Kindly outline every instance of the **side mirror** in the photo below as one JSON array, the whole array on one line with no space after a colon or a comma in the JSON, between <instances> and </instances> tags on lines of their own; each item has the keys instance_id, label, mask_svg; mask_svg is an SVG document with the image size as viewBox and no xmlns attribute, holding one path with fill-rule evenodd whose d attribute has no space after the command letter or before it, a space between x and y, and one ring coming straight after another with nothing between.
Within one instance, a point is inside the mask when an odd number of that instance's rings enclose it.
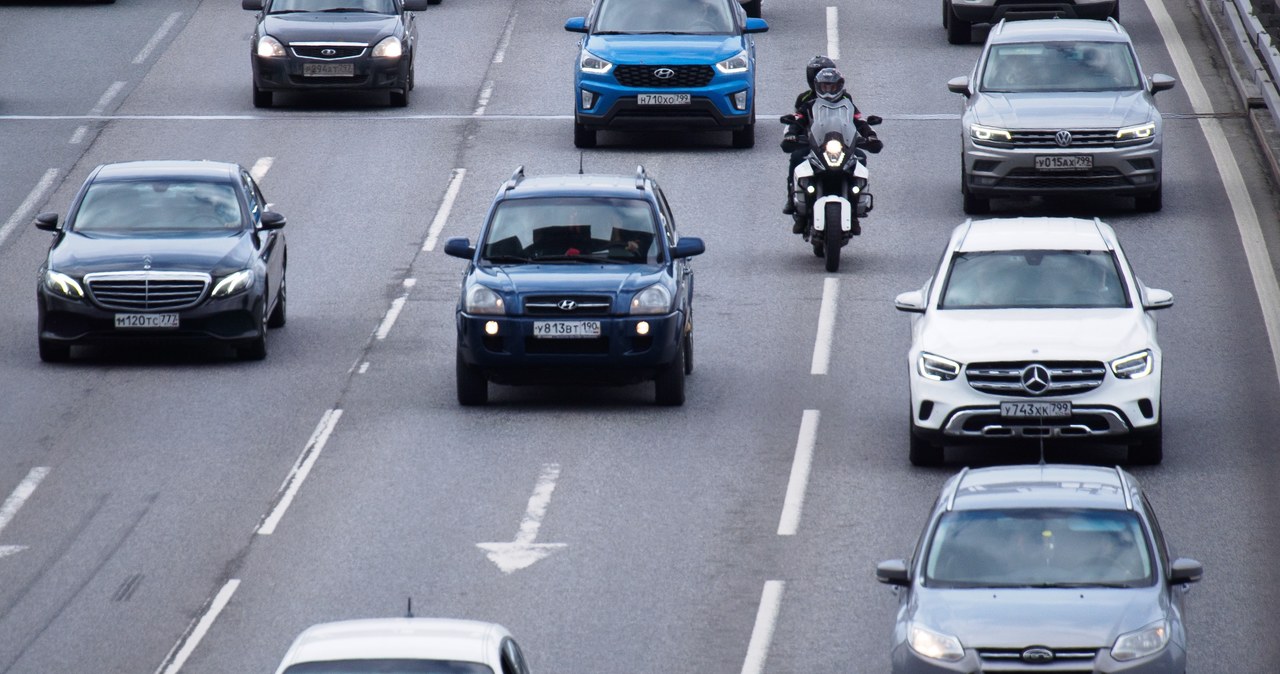
<instances>
[{"instance_id":1,"label":"side mirror","mask_svg":"<svg viewBox=\"0 0 1280 674\"><path fill-rule=\"evenodd\" d=\"M268 210L263 212L260 217L259 226L265 230L274 230L282 228L286 225L287 219L281 214L277 212Z\"/></svg>"},{"instance_id":2,"label":"side mirror","mask_svg":"<svg viewBox=\"0 0 1280 674\"><path fill-rule=\"evenodd\" d=\"M1176 84L1176 79L1170 76L1163 74L1154 74L1149 79L1149 86L1152 94L1172 89Z\"/></svg>"},{"instance_id":3,"label":"side mirror","mask_svg":"<svg viewBox=\"0 0 1280 674\"><path fill-rule=\"evenodd\" d=\"M970 82L968 76L960 76L949 80L947 84L948 88L951 92L963 95L967 97L973 95L970 86Z\"/></svg>"},{"instance_id":4,"label":"side mirror","mask_svg":"<svg viewBox=\"0 0 1280 674\"><path fill-rule=\"evenodd\" d=\"M426 11L428 7L428 0L403 0L403 10L416 12L419 11Z\"/></svg>"},{"instance_id":5,"label":"side mirror","mask_svg":"<svg viewBox=\"0 0 1280 674\"><path fill-rule=\"evenodd\" d=\"M787 125L795 124L798 118L793 114L785 114L780 117L778 121L782 124Z\"/></svg>"},{"instance_id":6,"label":"side mirror","mask_svg":"<svg viewBox=\"0 0 1280 674\"><path fill-rule=\"evenodd\" d=\"M52 212L44 212L39 214L34 218L35 228L46 231L57 231L59 222L59 214Z\"/></svg>"},{"instance_id":7,"label":"side mirror","mask_svg":"<svg viewBox=\"0 0 1280 674\"><path fill-rule=\"evenodd\" d=\"M1173 305L1173 295L1168 291L1162 289L1148 288L1143 287L1143 308L1146 310L1156 310L1168 308Z\"/></svg>"},{"instance_id":8,"label":"side mirror","mask_svg":"<svg viewBox=\"0 0 1280 674\"><path fill-rule=\"evenodd\" d=\"M871 126L875 126L880 125L883 121L882 117L875 115L871 115L866 117L864 121Z\"/></svg>"},{"instance_id":9,"label":"side mirror","mask_svg":"<svg viewBox=\"0 0 1280 674\"><path fill-rule=\"evenodd\" d=\"M677 259L686 258L699 255L705 252L705 246L702 238L692 237L682 237L677 242L671 252L672 258Z\"/></svg>"},{"instance_id":10,"label":"side mirror","mask_svg":"<svg viewBox=\"0 0 1280 674\"><path fill-rule=\"evenodd\" d=\"M910 575L904 560L891 560L878 563L876 570L876 578L879 582L890 585L899 586L906 586L910 584Z\"/></svg>"},{"instance_id":11,"label":"side mirror","mask_svg":"<svg viewBox=\"0 0 1280 674\"><path fill-rule=\"evenodd\" d=\"M242 10L261 11L263 8L263 0L242 0Z\"/></svg>"},{"instance_id":12,"label":"side mirror","mask_svg":"<svg viewBox=\"0 0 1280 674\"><path fill-rule=\"evenodd\" d=\"M765 20L758 18L747 18L745 26L744 33L749 34L768 32L769 26Z\"/></svg>"},{"instance_id":13,"label":"side mirror","mask_svg":"<svg viewBox=\"0 0 1280 674\"><path fill-rule=\"evenodd\" d=\"M567 20L564 26L565 31L580 33L587 33L586 21L585 17L575 17Z\"/></svg>"},{"instance_id":14,"label":"side mirror","mask_svg":"<svg viewBox=\"0 0 1280 674\"><path fill-rule=\"evenodd\" d=\"M469 260L473 259L476 251L471 245L469 239L464 237L453 237L446 240L444 248L444 253L451 256Z\"/></svg>"},{"instance_id":15,"label":"side mirror","mask_svg":"<svg viewBox=\"0 0 1280 674\"><path fill-rule=\"evenodd\" d=\"M1169 580L1171 584L1182 584L1198 582L1203 578L1203 567L1201 563L1195 560L1184 558L1178 558L1171 564L1169 574Z\"/></svg>"},{"instance_id":16,"label":"side mirror","mask_svg":"<svg viewBox=\"0 0 1280 674\"><path fill-rule=\"evenodd\" d=\"M895 308L900 311L914 313L924 313L926 308L926 302L922 291L918 290L901 293L894 300Z\"/></svg>"}]
</instances>

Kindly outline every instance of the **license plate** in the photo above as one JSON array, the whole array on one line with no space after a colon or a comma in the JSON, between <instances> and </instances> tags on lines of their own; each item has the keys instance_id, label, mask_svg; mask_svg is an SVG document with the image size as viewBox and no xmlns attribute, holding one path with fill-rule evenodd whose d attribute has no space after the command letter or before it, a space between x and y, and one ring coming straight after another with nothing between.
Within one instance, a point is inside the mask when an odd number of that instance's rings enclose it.
<instances>
[{"instance_id":1,"label":"license plate","mask_svg":"<svg viewBox=\"0 0 1280 674\"><path fill-rule=\"evenodd\" d=\"M349 63L343 64L323 64L307 63L303 65L303 75L307 77L354 77L354 64Z\"/></svg>"},{"instance_id":2,"label":"license plate","mask_svg":"<svg viewBox=\"0 0 1280 674\"><path fill-rule=\"evenodd\" d=\"M691 101L691 95L686 93L681 93L677 94L638 94L638 105L688 105Z\"/></svg>"},{"instance_id":3,"label":"license plate","mask_svg":"<svg viewBox=\"0 0 1280 674\"><path fill-rule=\"evenodd\" d=\"M1072 402L1018 402L1001 402L1000 409L1002 417L1013 418L1061 418L1070 417L1072 413Z\"/></svg>"},{"instance_id":4,"label":"license plate","mask_svg":"<svg viewBox=\"0 0 1280 674\"><path fill-rule=\"evenodd\" d=\"M599 337L601 332L601 321L535 321L534 326L534 336L538 338L561 339L583 339Z\"/></svg>"},{"instance_id":5,"label":"license plate","mask_svg":"<svg viewBox=\"0 0 1280 674\"><path fill-rule=\"evenodd\" d=\"M179 327L179 315L175 313L165 314L116 314L114 318L115 329L170 329Z\"/></svg>"},{"instance_id":6,"label":"license plate","mask_svg":"<svg viewBox=\"0 0 1280 674\"><path fill-rule=\"evenodd\" d=\"M1093 168L1093 155L1048 155L1035 157L1035 169L1043 171L1078 171L1089 170Z\"/></svg>"}]
</instances>

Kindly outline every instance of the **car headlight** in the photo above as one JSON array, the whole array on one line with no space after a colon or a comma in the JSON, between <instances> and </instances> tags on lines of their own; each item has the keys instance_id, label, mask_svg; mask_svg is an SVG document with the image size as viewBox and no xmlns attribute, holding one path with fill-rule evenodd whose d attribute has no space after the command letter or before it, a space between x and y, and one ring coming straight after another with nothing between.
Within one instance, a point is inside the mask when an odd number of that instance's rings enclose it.
<instances>
[{"instance_id":1,"label":"car headlight","mask_svg":"<svg viewBox=\"0 0 1280 674\"><path fill-rule=\"evenodd\" d=\"M62 296L72 299L80 299L84 297L84 293L82 288L76 280L68 275L51 270L47 270L45 276L45 286L51 291Z\"/></svg>"},{"instance_id":2,"label":"car headlight","mask_svg":"<svg viewBox=\"0 0 1280 674\"><path fill-rule=\"evenodd\" d=\"M725 74L730 74L744 72L748 70L749 66L747 52L743 51L731 57L716 64L716 69Z\"/></svg>"},{"instance_id":3,"label":"car headlight","mask_svg":"<svg viewBox=\"0 0 1280 674\"><path fill-rule=\"evenodd\" d=\"M244 269L225 276L215 284L211 294L212 297L224 297L233 295L246 289L251 285L254 279L254 274L252 269Z\"/></svg>"},{"instance_id":4,"label":"car headlight","mask_svg":"<svg viewBox=\"0 0 1280 674\"><path fill-rule=\"evenodd\" d=\"M471 314L498 315L505 314L505 303L500 295L488 287L477 284L471 286L467 291L464 304L464 311Z\"/></svg>"},{"instance_id":5,"label":"car headlight","mask_svg":"<svg viewBox=\"0 0 1280 674\"><path fill-rule=\"evenodd\" d=\"M1111 361L1110 365L1113 373L1116 377L1123 379L1138 379L1151 374L1154 368L1154 354L1149 348Z\"/></svg>"},{"instance_id":6,"label":"car headlight","mask_svg":"<svg viewBox=\"0 0 1280 674\"><path fill-rule=\"evenodd\" d=\"M389 36L378 43L372 50L372 56L376 58L400 58L403 54L403 45L401 40L397 37L393 36Z\"/></svg>"},{"instance_id":7,"label":"car headlight","mask_svg":"<svg viewBox=\"0 0 1280 674\"><path fill-rule=\"evenodd\" d=\"M1120 142L1127 141L1141 141L1151 139L1154 134L1156 124L1153 121L1145 124L1129 127L1119 129L1116 133L1116 141Z\"/></svg>"},{"instance_id":8,"label":"car headlight","mask_svg":"<svg viewBox=\"0 0 1280 674\"><path fill-rule=\"evenodd\" d=\"M914 623L910 626L908 642L913 651L928 658L950 662L958 661L964 657L964 649L957 637L939 633Z\"/></svg>"},{"instance_id":9,"label":"car headlight","mask_svg":"<svg viewBox=\"0 0 1280 674\"><path fill-rule=\"evenodd\" d=\"M607 74L612 68L614 64L592 54L584 49L581 53L579 66L581 71L586 73L600 75Z\"/></svg>"},{"instance_id":10,"label":"car headlight","mask_svg":"<svg viewBox=\"0 0 1280 674\"><path fill-rule=\"evenodd\" d=\"M843 165L845 158L844 144L837 140L833 139L826 142L823 149L824 159L829 167L839 167Z\"/></svg>"},{"instance_id":11,"label":"car headlight","mask_svg":"<svg viewBox=\"0 0 1280 674\"><path fill-rule=\"evenodd\" d=\"M1163 620L1136 631L1119 636L1111 650L1111 656L1118 661L1128 661L1152 655L1162 650L1167 644L1170 638L1170 631L1168 621Z\"/></svg>"},{"instance_id":12,"label":"car headlight","mask_svg":"<svg viewBox=\"0 0 1280 674\"><path fill-rule=\"evenodd\" d=\"M670 311L673 296L663 285L652 285L642 290L635 295L630 304L630 314L663 314Z\"/></svg>"},{"instance_id":13,"label":"car headlight","mask_svg":"<svg viewBox=\"0 0 1280 674\"><path fill-rule=\"evenodd\" d=\"M1012 138L1009 131L1001 129L974 124L970 126L970 133L972 138L977 141L996 142L1011 142Z\"/></svg>"},{"instance_id":14,"label":"car headlight","mask_svg":"<svg viewBox=\"0 0 1280 674\"><path fill-rule=\"evenodd\" d=\"M263 35L258 39L256 51L257 56L265 58L280 57L284 57L286 53L285 49L280 41L269 35Z\"/></svg>"},{"instance_id":15,"label":"car headlight","mask_svg":"<svg viewBox=\"0 0 1280 674\"><path fill-rule=\"evenodd\" d=\"M960 363L928 352L922 352L919 357L917 365L919 374L924 378L936 381L951 381L957 377L961 369Z\"/></svg>"}]
</instances>

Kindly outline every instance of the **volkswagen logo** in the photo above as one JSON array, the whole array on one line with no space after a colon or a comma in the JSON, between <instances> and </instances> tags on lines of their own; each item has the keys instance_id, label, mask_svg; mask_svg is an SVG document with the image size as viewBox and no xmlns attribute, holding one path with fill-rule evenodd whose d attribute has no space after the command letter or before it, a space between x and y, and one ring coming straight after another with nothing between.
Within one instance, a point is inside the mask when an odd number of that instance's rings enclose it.
<instances>
[{"instance_id":1,"label":"volkswagen logo","mask_svg":"<svg viewBox=\"0 0 1280 674\"><path fill-rule=\"evenodd\" d=\"M144 255L143 260L143 270L150 270L152 266L152 257L149 255Z\"/></svg>"},{"instance_id":2,"label":"volkswagen logo","mask_svg":"<svg viewBox=\"0 0 1280 674\"><path fill-rule=\"evenodd\" d=\"M1035 364L1027 367L1022 371L1021 378L1021 384L1025 392L1031 395L1040 395L1046 392L1051 386L1051 377L1047 368L1039 364Z\"/></svg>"},{"instance_id":3,"label":"volkswagen logo","mask_svg":"<svg viewBox=\"0 0 1280 674\"><path fill-rule=\"evenodd\" d=\"M558 308L564 311L573 311L577 306L577 302L571 299L564 299L557 304Z\"/></svg>"},{"instance_id":4,"label":"volkswagen logo","mask_svg":"<svg viewBox=\"0 0 1280 674\"><path fill-rule=\"evenodd\" d=\"M1071 145L1073 136L1070 131L1064 130L1059 130L1055 135L1055 142L1061 147L1067 147Z\"/></svg>"},{"instance_id":5,"label":"volkswagen logo","mask_svg":"<svg viewBox=\"0 0 1280 674\"><path fill-rule=\"evenodd\" d=\"M672 68L665 67L656 69L653 72L654 77L665 80L674 77L676 73Z\"/></svg>"},{"instance_id":6,"label":"volkswagen logo","mask_svg":"<svg viewBox=\"0 0 1280 674\"><path fill-rule=\"evenodd\" d=\"M337 50L333 48L325 48L320 50L320 55L327 57L332 57L337 55Z\"/></svg>"},{"instance_id":7,"label":"volkswagen logo","mask_svg":"<svg viewBox=\"0 0 1280 674\"><path fill-rule=\"evenodd\" d=\"M1047 664L1052 662L1056 658L1050 649L1042 647L1032 647L1023 651L1020 656L1022 661L1029 664Z\"/></svg>"}]
</instances>

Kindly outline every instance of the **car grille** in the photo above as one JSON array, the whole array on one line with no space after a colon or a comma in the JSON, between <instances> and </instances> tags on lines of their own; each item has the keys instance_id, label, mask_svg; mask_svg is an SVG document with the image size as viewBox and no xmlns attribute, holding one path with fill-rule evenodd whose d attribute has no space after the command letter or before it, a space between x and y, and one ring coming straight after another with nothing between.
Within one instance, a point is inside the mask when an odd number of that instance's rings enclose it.
<instances>
[{"instance_id":1,"label":"car grille","mask_svg":"<svg viewBox=\"0 0 1280 674\"><path fill-rule=\"evenodd\" d=\"M210 283L210 276L202 273L141 271L137 272L113 272L89 274L85 278L89 293L95 303L106 309L143 312L172 311L188 308L199 303Z\"/></svg>"},{"instance_id":2,"label":"car grille","mask_svg":"<svg viewBox=\"0 0 1280 674\"><path fill-rule=\"evenodd\" d=\"M654 88L683 88L704 87L713 79L714 72L711 66L699 65L642 66L636 65L620 65L615 67L614 74L617 81L624 86ZM673 77L661 78L654 73L665 69L673 71Z\"/></svg>"},{"instance_id":3,"label":"car grille","mask_svg":"<svg viewBox=\"0 0 1280 674\"><path fill-rule=\"evenodd\" d=\"M367 47L363 45L337 44L308 44L304 45L292 45L291 48L295 56L313 59L324 59L328 60L353 58L363 55ZM332 54L326 53L332 50Z\"/></svg>"},{"instance_id":4,"label":"car grille","mask_svg":"<svg viewBox=\"0 0 1280 674\"><path fill-rule=\"evenodd\" d=\"M1038 674L1091 674L1094 670L1092 665L1098 651L1092 649L1063 649L1059 650L1045 649L1052 653L1054 659L1045 663L1030 663L1023 661L1023 654L1027 649L978 649L978 654L982 662L982 672L999 672L1003 674L1020 674L1034 672Z\"/></svg>"},{"instance_id":5,"label":"car grille","mask_svg":"<svg viewBox=\"0 0 1280 674\"><path fill-rule=\"evenodd\" d=\"M543 316L604 316L609 315L612 305L612 298L607 296L556 295L552 296L532 296L524 299L524 310L526 315Z\"/></svg>"},{"instance_id":6,"label":"car grille","mask_svg":"<svg viewBox=\"0 0 1280 674\"><path fill-rule=\"evenodd\" d=\"M1118 188L1130 186L1129 181L1115 168L1099 168L1087 171L1054 173L1042 173L1030 168L1013 169L1007 176L1001 179L999 184L1004 187L1035 189L1109 188Z\"/></svg>"},{"instance_id":7,"label":"car grille","mask_svg":"<svg viewBox=\"0 0 1280 674\"><path fill-rule=\"evenodd\" d=\"M1103 363L1094 361L1058 362L1012 362L974 363L966 366L966 377L971 387L980 392L1003 396L1026 397L1073 395L1093 390L1102 384L1106 371ZM1022 382L1024 372L1032 366L1043 366L1048 372L1047 388L1041 393L1027 392Z\"/></svg>"},{"instance_id":8,"label":"car grille","mask_svg":"<svg viewBox=\"0 0 1280 674\"><path fill-rule=\"evenodd\" d=\"M1109 148L1115 146L1116 129L1090 129L1088 130L1068 130L1072 137L1068 146L1062 146L1057 143L1056 136L1061 130L1010 130L1011 140L1008 145L1023 148L1050 148L1062 150L1068 150L1076 148Z\"/></svg>"},{"instance_id":9,"label":"car grille","mask_svg":"<svg viewBox=\"0 0 1280 674\"><path fill-rule=\"evenodd\" d=\"M577 355L589 354L608 354L610 350L610 339L606 336L596 338L582 339L541 339L533 337L525 337L525 353L530 354Z\"/></svg>"}]
</instances>

